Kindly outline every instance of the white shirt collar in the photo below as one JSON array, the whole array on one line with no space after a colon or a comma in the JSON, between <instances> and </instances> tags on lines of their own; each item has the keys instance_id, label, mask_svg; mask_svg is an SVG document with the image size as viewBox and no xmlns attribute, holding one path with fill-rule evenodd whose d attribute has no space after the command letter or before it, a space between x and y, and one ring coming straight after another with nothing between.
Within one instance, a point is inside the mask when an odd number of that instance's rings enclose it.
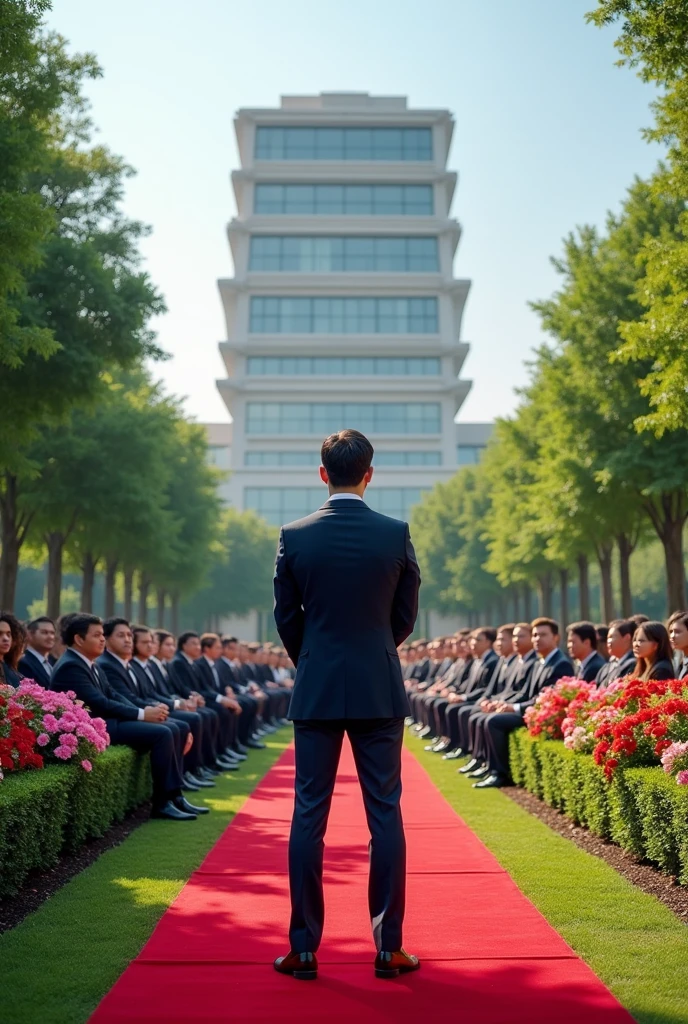
<instances>
[{"instance_id":1,"label":"white shirt collar","mask_svg":"<svg viewBox=\"0 0 688 1024\"><path fill-rule=\"evenodd\" d=\"M328 501L343 499L353 499L363 501L363 498L359 495L354 493L344 492L338 492L329 496Z\"/></svg>"},{"instance_id":2,"label":"white shirt collar","mask_svg":"<svg viewBox=\"0 0 688 1024\"><path fill-rule=\"evenodd\" d=\"M131 660L135 661L145 669L148 665L148 661L153 659L148 659L144 660L136 656Z\"/></svg>"},{"instance_id":3,"label":"white shirt collar","mask_svg":"<svg viewBox=\"0 0 688 1024\"><path fill-rule=\"evenodd\" d=\"M204 654L203 657L211 668L215 668L215 661Z\"/></svg>"},{"instance_id":4,"label":"white shirt collar","mask_svg":"<svg viewBox=\"0 0 688 1024\"><path fill-rule=\"evenodd\" d=\"M26 651L32 653L35 658L42 664L48 663L48 656L43 654L34 648L29 644Z\"/></svg>"},{"instance_id":5,"label":"white shirt collar","mask_svg":"<svg viewBox=\"0 0 688 1024\"><path fill-rule=\"evenodd\" d=\"M559 654L559 650L556 646L543 660L545 664L548 664Z\"/></svg>"},{"instance_id":6,"label":"white shirt collar","mask_svg":"<svg viewBox=\"0 0 688 1024\"><path fill-rule=\"evenodd\" d=\"M129 663L121 658L108 648L108 653L114 658L128 671Z\"/></svg>"},{"instance_id":7,"label":"white shirt collar","mask_svg":"<svg viewBox=\"0 0 688 1024\"><path fill-rule=\"evenodd\" d=\"M186 652L182 651L179 653L181 653L188 663L188 664L193 665L195 660L191 658Z\"/></svg>"},{"instance_id":8,"label":"white shirt collar","mask_svg":"<svg viewBox=\"0 0 688 1024\"><path fill-rule=\"evenodd\" d=\"M590 654L584 659L580 662L580 668L582 671L585 667L591 660L597 652L593 649Z\"/></svg>"},{"instance_id":9,"label":"white shirt collar","mask_svg":"<svg viewBox=\"0 0 688 1024\"><path fill-rule=\"evenodd\" d=\"M83 654L75 647L71 647L70 650L79 657L86 663L90 670L93 666L93 662Z\"/></svg>"}]
</instances>

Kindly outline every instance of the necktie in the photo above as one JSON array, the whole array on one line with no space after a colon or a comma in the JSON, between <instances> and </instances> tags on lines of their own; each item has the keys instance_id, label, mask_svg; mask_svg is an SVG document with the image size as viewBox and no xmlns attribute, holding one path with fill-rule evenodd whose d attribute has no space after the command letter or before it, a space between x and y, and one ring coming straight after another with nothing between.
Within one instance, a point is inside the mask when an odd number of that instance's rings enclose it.
<instances>
[{"instance_id":1,"label":"necktie","mask_svg":"<svg viewBox=\"0 0 688 1024\"><path fill-rule=\"evenodd\" d=\"M50 663L47 658L44 658L43 662L45 670L50 679L52 675L52 667Z\"/></svg>"},{"instance_id":2,"label":"necktie","mask_svg":"<svg viewBox=\"0 0 688 1024\"><path fill-rule=\"evenodd\" d=\"M127 669L128 673L133 683L135 689L138 694L139 688L138 680L134 671L130 668Z\"/></svg>"}]
</instances>

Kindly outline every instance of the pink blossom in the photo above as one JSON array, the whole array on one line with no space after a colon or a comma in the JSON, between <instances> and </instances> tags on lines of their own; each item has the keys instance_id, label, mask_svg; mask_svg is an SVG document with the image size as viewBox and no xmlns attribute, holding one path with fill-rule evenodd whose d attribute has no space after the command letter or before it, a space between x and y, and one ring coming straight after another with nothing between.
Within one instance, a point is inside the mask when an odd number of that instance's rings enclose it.
<instances>
[{"instance_id":1,"label":"pink blossom","mask_svg":"<svg viewBox=\"0 0 688 1024\"><path fill-rule=\"evenodd\" d=\"M91 762L87 759L85 759L81 761L81 766L85 771L90 772L92 771L92 766Z\"/></svg>"},{"instance_id":2,"label":"pink blossom","mask_svg":"<svg viewBox=\"0 0 688 1024\"><path fill-rule=\"evenodd\" d=\"M688 770L683 770L678 772L676 779L678 785L688 785Z\"/></svg>"},{"instance_id":3,"label":"pink blossom","mask_svg":"<svg viewBox=\"0 0 688 1024\"><path fill-rule=\"evenodd\" d=\"M47 745L50 741L50 736L46 733L41 733L37 738L37 744L42 747Z\"/></svg>"},{"instance_id":4,"label":"pink blossom","mask_svg":"<svg viewBox=\"0 0 688 1024\"><path fill-rule=\"evenodd\" d=\"M43 725L45 729L49 732L57 732L59 728L58 722L56 718L51 714L45 714L43 720Z\"/></svg>"},{"instance_id":5,"label":"pink blossom","mask_svg":"<svg viewBox=\"0 0 688 1024\"><path fill-rule=\"evenodd\" d=\"M58 745L54 752L54 756L60 759L66 760L70 759L72 755L72 751L68 748L62 745Z\"/></svg>"}]
</instances>

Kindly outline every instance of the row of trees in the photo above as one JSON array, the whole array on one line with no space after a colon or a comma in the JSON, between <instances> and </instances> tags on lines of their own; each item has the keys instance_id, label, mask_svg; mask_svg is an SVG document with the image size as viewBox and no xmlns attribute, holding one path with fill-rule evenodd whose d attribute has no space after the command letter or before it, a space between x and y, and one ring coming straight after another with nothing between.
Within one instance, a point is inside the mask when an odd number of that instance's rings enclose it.
<instances>
[{"instance_id":1,"label":"row of trees","mask_svg":"<svg viewBox=\"0 0 688 1024\"><path fill-rule=\"evenodd\" d=\"M155 592L159 611L201 587L216 555L225 551L223 523L217 493L217 474L207 466L207 444L203 429L185 420L177 401L165 396L143 368L147 361L163 359L150 328L151 317L164 311L163 299L141 266L139 245L148 228L124 215L122 204L125 183L132 171L121 158L96 142L83 90L86 82L102 74L93 55L70 55L64 38L43 33L41 18L50 5L44 0L5 0L0 11L0 607L13 607L20 557L32 562L47 560L47 612L59 615L63 566L82 573L81 607L91 610L95 572L105 572L105 613L114 611L116 585L124 590L124 611L132 615L135 589L142 619Z\"/></svg>"},{"instance_id":2,"label":"row of trees","mask_svg":"<svg viewBox=\"0 0 688 1024\"><path fill-rule=\"evenodd\" d=\"M590 616L589 564L594 559L600 568L603 618L632 611L631 556L636 548L656 536L664 553L667 608L686 607L683 535L688 512L688 224L685 199L688 182L688 4L672 0L604 0L589 17L600 25L624 17L619 46L625 60L639 65L643 76L665 87L656 105L657 123L647 136L669 142L668 157L649 181L634 181L617 215L609 215L604 231L583 225L565 239L563 255L553 261L562 283L552 298L532 304L552 342L536 351L515 417L500 421L482 464L434 490L415 512L414 529L425 570L425 602L439 610L483 610L513 598L515 614L528 613L531 588L538 588L540 610L550 612L554 583L560 583L560 615L568 619L569 580L577 575L580 617ZM615 608L612 568L615 549L620 573L620 609Z\"/></svg>"}]
</instances>

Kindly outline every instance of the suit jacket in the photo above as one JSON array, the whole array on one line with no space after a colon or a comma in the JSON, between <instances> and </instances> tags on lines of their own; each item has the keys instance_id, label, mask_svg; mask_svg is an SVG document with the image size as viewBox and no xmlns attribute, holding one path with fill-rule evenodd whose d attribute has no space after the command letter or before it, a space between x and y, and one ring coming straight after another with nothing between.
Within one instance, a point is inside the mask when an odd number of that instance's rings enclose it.
<instances>
[{"instance_id":1,"label":"suit jacket","mask_svg":"<svg viewBox=\"0 0 688 1024\"><path fill-rule=\"evenodd\" d=\"M132 658L128 667L129 671L135 675L138 685L138 694L150 704L165 704L170 711L174 710L175 699L158 687L158 682L153 671L154 665L149 661L145 667ZM153 678L149 676L148 671Z\"/></svg>"},{"instance_id":2,"label":"suit jacket","mask_svg":"<svg viewBox=\"0 0 688 1024\"><path fill-rule=\"evenodd\" d=\"M157 698L144 695L139 688L137 676L135 682L130 673L131 669L131 664L126 668L106 649L96 662L97 666L101 669L107 678L112 688L139 708L143 708L158 703Z\"/></svg>"},{"instance_id":3,"label":"suit jacket","mask_svg":"<svg viewBox=\"0 0 688 1024\"><path fill-rule=\"evenodd\" d=\"M672 662L666 659L657 662L652 668L647 677L647 681L654 680L661 680L674 679L676 675L676 672Z\"/></svg>"},{"instance_id":4,"label":"suit jacket","mask_svg":"<svg viewBox=\"0 0 688 1024\"><path fill-rule=\"evenodd\" d=\"M220 682L219 689L215 682L211 668L204 656L200 656L194 663L193 668L193 672L196 678L196 684L195 689L202 694L206 701L211 703L215 702L218 695L224 695L224 688Z\"/></svg>"},{"instance_id":5,"label":"suit jacket","mask_svg":"<svg viewBox=\"0 0 688 1024\"><path fill-rule=\"evenodd\" d=\"M80 655L68 648L56 664L51 680L51 688L58 692L74 691L78 699L82 701L93 715L107 720L124 721L135 721L139 718L137 706L119 693L111 686L105 673L96 666L90 669Z\"/></svg>"},{"instance_id":6,"label":"suit jacket","mask_svg":"<svg viewBox=\"0 0 688 1024\"><path fill-rule=\"evenodd\" d=\"M4 681L8 685L14 687L18 687L21 681L24 677L23 673L12 668L3 662L0 668L0 682Z\"/></svg>"},{"instance_id":7,"label":"suit jacket","mask_svg":"<svg viewBox=\"0 0 688 1024\"><path fill-rule=\"evenodd\" d=\"M492 678L483 696L483 699L492 699L498 696L510 688L513 682L517 678L519 667L519 659L517 654L512 654L508 658L500 657L498 665L493 673Z\"/></svg>"},{"instance_id":8,"label":"suit jacket","mask_svg":"<svg viewBox=\"0 0 688 1024\"><path fill-rule=\"evenodd\" d=\"M518 702L522 711L527 707L532 706L541 690L548 686L552 686L560 679L568 676L574 677L574 669L572 663L558 648L549 662L539 659L534 668L531 677L526 700Z\"/></svg>"},{"instance_id":9,"label":"suit jacket","mask_svg":"<svg viewBox=\"0 0 688 1024\"><path fill-rule=\"evenodd\" d=\"M21 675L25 678L34 680L37 683L47 689L51 689L51 677L47 672L43 664L32 651L27 649L19 660L18 667Z\"/></svg>"},{"instance_id":10,"label":"suit jacket","mask_svg":"<svg viewBox=\"0 0 688 1024\"><path fill-rule=\"evenodd\" d=\"M583 672L578 676L587 682L591 682L595 681L599 673L607 663L603 657L597 652L595 652L590 659Z\"/></svg>"},{"instance_id":11,"label":"suit jacket","mask_svg":"<svg viewBox=\"0 0 688 1024\"><path fill-rule=\"evenodd\" d=\"M475 659L472 663L466 687L464 691L467 701L473 703L486 697L499 670L499 656L490 648L481 659Z\"/></svg>"},{"instance_id":12,"label":"suit jacket","mask_svg":"<svg viewBox=\"0 0 688 1024\"><path fill-rule=\"evenodd\" d=\"M511 684L505 688L501 695L502 700L511 703L520 703L529 699L532 675L538 662L537 654L532 648L521 660L517 658L517 668Z\"/></svg>"},{"instance_id":13,"label":"suit jacket","mask_svg":"<svg viewBox=\"0 0 688 1024\"><path fill-rule=\"evenodd\" d=\"M161 699L164 697L174 699L179 696L176 692L171 678L167 669L151 657L148 662L148 667L155 681L155 692Z\"/></svg>"},{"instance_id":14,"label":"suit jacket","mask_svg":"<svg viewBox=\"0 0 688 1024\"><path fill-rule=\"evenodd\" d=\"M198 692L198 680L193 667L187 660L182 652L177 652L168 665L168 672L170 679L170 683L173 687L176 693L180 694L183 698L188 699L193 691Z\"/></svg>"},{"instance_id":15,"label":"suit jacket","mask_svg":"<svg viewBox=\"0 0 688 1024\"><path fill-rule=\"evenodd\" d=\"M411 634L417 617L420 575L407 524L381 515L356 498L330 500L314 514L281 528L274 581L276 625L281 638L297 670L289 711L291 719L363 719L404 717L410 713L396 648Z\"/></svg>"}]
</instances>

